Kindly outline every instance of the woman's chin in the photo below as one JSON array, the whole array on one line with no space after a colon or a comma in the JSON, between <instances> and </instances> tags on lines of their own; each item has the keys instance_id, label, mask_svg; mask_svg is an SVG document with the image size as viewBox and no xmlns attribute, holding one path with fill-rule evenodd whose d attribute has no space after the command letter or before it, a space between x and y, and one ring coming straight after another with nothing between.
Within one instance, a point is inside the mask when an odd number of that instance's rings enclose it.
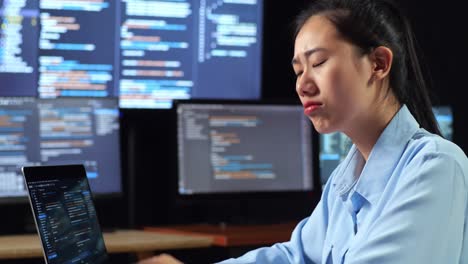
<instances>
[{"instance_id":1,"label":"woman's chin","mask_svg":"<svg viewBox=\"0 0 468 264\"><path fill-rule=\"evenodd\" d=\"M312 119L312 123L316 131L321 134L326 134L336 132L336 129L334 129L329 125L327 123Z\"/></svg>"},{"instance_id":2,"label":"woman's chin","mask_svg":"<svg viewBox=\"0 0 468 264\"><path fill-rule=\"evenodd\" d=\"M320 134L327 134L332 133L337 131L327 129L319 128L315 127L315 130Z\"/></svg>"}]
</instances>

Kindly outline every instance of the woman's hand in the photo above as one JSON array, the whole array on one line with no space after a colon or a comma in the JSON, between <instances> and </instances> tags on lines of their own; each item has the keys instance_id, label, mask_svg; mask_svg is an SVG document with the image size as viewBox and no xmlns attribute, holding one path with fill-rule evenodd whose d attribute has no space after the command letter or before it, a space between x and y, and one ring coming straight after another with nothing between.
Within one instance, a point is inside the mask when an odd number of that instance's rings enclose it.
<instances>
[{"instance_id":1,"label":"woman's hand","mask_svg":"<svg viewBox=\"0 0 468 264\"><path fill-rule=\"evenodd\" d=\"M184 264L178 260L170 255L168 254L160 254L162 255L155 256L151 258L143 260L138 262L138 264Z\"/></svg>"}]
</instances>

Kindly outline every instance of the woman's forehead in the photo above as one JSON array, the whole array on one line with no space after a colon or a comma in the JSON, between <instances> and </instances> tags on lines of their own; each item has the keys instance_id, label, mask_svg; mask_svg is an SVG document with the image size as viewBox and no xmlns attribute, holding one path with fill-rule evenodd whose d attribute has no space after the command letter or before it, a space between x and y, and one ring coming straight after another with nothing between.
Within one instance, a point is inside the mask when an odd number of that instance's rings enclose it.
<instances>
[{"instance_id":1,"label":"woman's forehead","mask_svg":"<svg viewBox=\"0 0 468 264\"><path fill-rule=\"evenodd\" d=\"M312 49L321 48L325 48L337 40L338 36L337 30L333 24L329 19L324 16L316 15L308 19L301 29L297 35L295 42L295 46L294 51L295 57L300 55Z\"/></svg>"}]
</instances>

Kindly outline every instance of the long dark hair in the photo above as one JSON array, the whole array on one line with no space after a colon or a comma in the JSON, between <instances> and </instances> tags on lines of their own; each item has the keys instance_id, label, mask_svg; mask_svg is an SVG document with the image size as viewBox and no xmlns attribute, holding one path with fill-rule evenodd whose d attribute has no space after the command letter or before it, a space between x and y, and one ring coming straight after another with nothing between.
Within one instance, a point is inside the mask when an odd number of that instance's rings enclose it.
<instances>
[{"instance_id":1,"label":"long dark hair","mask_svg":"<svg viewBox=\"0 0 468 264\"><path fill-rule=\"evenodd\" d=\"M390 77L390 87L401 104L406 104L408 108L420 125L429 132L441 135L433 113L427 87L416 52L416 41L409 22L397 5L389 0L316 0L309 7L300 13L296 20L295 37L310 17L320 14L324 16L332 22L343 37L359 48L364 54L368 54L375 48L379 46L385 46L391 49L394 55Z\"/></svg>"}]
</instances>

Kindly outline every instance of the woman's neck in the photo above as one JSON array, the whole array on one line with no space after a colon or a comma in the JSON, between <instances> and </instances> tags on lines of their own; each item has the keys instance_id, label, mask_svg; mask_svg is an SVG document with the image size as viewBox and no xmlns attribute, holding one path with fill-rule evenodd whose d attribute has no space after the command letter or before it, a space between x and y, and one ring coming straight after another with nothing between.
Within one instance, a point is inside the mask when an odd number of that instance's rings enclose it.
<instances>
[{"instance_id":1,"label":"woman's neck","mask_svg":"<svg viewBox=\"0 0 468 264\"><path fill-rule=\"evenodd\" d=\"M384 130L388 125L399 110L401 106L394 97L393 95L387 95L393 98L387 98L383 104L377 104L374 108L367 111L367 115L362 116L359 120L354 120L352 126L349 130L343 132L351 139L366 161L367 161L372 150L377 141Z\"/></svg>"}]
</instances>

